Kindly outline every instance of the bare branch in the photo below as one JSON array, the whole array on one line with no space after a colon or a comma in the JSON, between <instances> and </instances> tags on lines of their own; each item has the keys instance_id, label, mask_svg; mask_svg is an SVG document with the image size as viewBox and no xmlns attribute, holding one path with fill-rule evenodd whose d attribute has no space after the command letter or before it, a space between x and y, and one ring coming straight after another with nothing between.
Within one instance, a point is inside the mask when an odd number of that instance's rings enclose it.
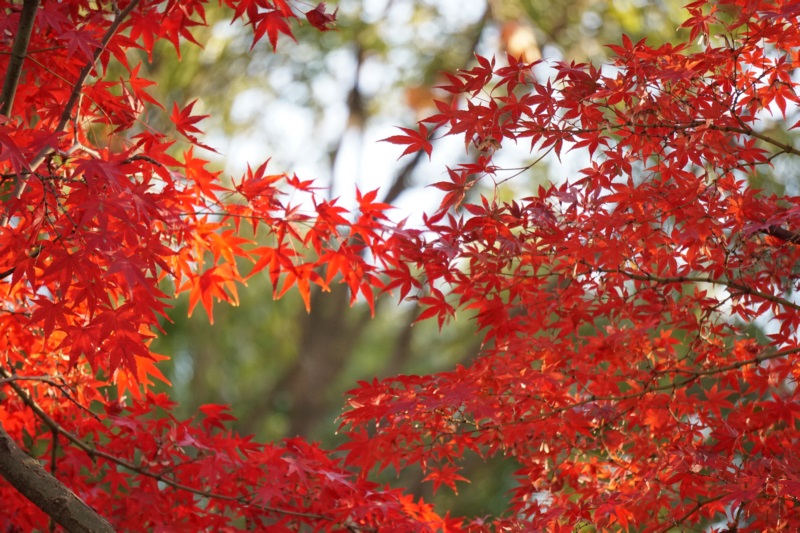
<instances>
[{"instance_id":1,"label":"bare branch","mask_svg":"<svg viewBox=\"0 0 800 533\"><path fill-rule=\"evenodd\" d=\"M16 34L12 47L10 59L0 97L0 115L8 116L12 109L13 103L18 85L31 36L39 3L39 0L24 0Z\"/></svg>"},{"instance_id":2,"label":"bare branch","mask_svg":"<svg viewBox=\"0 0 800 533\"><path fill-rule=\"evenodd\" d=\"M763 231L763 233L789 243L794 244L800 244L800 233L796 233L779 226L775 225L771 225Z\"/></svg>"}]
</instances>

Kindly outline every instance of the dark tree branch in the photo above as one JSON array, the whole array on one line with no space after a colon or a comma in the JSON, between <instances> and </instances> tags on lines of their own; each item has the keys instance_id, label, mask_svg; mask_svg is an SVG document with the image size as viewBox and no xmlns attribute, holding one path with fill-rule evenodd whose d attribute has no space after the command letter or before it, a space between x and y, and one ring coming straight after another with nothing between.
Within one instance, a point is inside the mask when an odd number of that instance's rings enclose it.
<instances>
[{"instance_id":1,"label":"dark tree branch","mask_svg":"<svg viewBox=\"0 0 800 533\"><path fill-rule=\"evenodd\" d=\"M763 230L762 229L763 233L789 243L794 244L800 244L800 233L796 233L776 225L772 225L767 228Z\"/></svg>"},{"instance_id":2,"label":"dark tree branch","mask_svg":"<svg viewBox=\"0 0 800 533\"><path fill-rule=\"evenodd\" d=\"M114 529L106 520L87 505L62 483L46 471L38 461L23 452L0 424L0 474L16 489L70 533L113 533Z\"/></svg>"},{"instance_id":3,"label":"dark tree branch","mask_svg":"<svg viewBox=\"0 0 800 533\"><path fill-rule=\"evenodd\" d=\"M0 281L12 275L16 271L16 266L13 266L1 272L0 273ZM43 249L43 245L38 245L34 251L29 254L29 258L36 258L40 254ZM52 242L56 242L60 237L54 241Z\"/></svg>"},{"instance_id":4,"label":"dark tree branch","mask_svg":"<svg viewBox=\"0 0 800 533\"><path fill-rule=\"evenodd\" d=\"M414 154L412 158L405 165L395 177L385 196L380 201L384 203L392 203L411 185L410 178L412 173L423 159L424 152L421 150Z\"/></svg>"},{"instance_id":5,"label":"dark tree branch","mask_svg":"<svg viewBox=\"0 0 800 533\"><path fill-rule=\"evenodd\" d=\"M95 50L91 61L87 62L81 70L76 81L74 82L72 91L63 111L55 132L62 132L71 119L73 110L81 94L85 80L94 68L97 61L111 39L116 33L122 23L138 4L140 0L132 0L125 8L116 14L111 24L105 33L100 44ZM35 169L36 165L32 164L31 167Z\"/></svg>"},{"instance_id":6,"label":"dark tree branch","mask_svg":"<svg viewBox=\"0 0 800 533\"><path fill-rule=\"evenodd\" d=\"M39 3L39 0L25 0L23 4L17 31L12 47L10 61L6 72L2 90L0 94L0 115L8 116L11 112L18 85L31 36Z\"/></svg>"},{"instance_id":7,"label":"dark tree branch","mask_svg":"<svg viewBox=\"0 0 800 533\"><path fill-rule=\"evenodd\" d=\"M99 45L95 50L92 59L84 65L74 83L70 96L66 103L58 124L53 133L57 134L63 132L71 119L73 111L80 97L86 79L94 68L97 61L111 39L116 33L122 23L138 4L140 0L131 0L130 4L116 14L111 24L105 33ZM45 146L39 152L29 164L29 170L32 174L54 150L52 146ZM27 180L20 177L16 183L15 198L20 198L27 187ZM5 226L10 218L10 213L6 212L0 225ZM25 6L32 2L26 0Z\"/></svg>"},{"instance_id":8,"label":"dark tree branch","mask_svg":"<svg viewBox=\"0 0 800 533\"><path fill-rule=\"evenodd\" d=\"M51 518L51 531L54 524L58 524L71 533L96 532L114 532L113 527L100 515L87 505L67 487L54 476L56 456L58 428L50 427L53 434L52 451L50 460L52 473L48 473L42 465L19 448L0 422L0 475L22 494ZM0 384L8 384L19 394L22 390L16 382L21 381L35 381L42 382L61 389L62 385L58 384L51 376L19 376L10 374L4 369L0 367Z\"/></svg>"},{"instance_id":9,"label":"dark tree branch","mask_svg":"<svg viewBox=\"0 0 800 533\"><path fill-rule=\"evenodd\" d=\"M50 473L52 476L57 478L57 468L58 446L58 434L56 430L51 430L52 436L51 448L50 467ZM51 517L49 525L49 532L54 533L56 530L57 524L55 520Z\"/></svg>"},{"instance_id":10,"label":"dark tree branch","mask_svg":"<svg viewBox=\"0 0 800 533\"><path fill-rule=\"evenodd\" d=\"M0 280L2 280L13 274L16 268L17 267L12 267L4 271L0 272Z\"/></svg>"},{"instance_id":11,"label":"dark tree branch","mask_svg":"<svg viewBox=\"0 0 800 533\"><path fill-rule=\"evenodd\" d=\"M357 41L355 54L356 64L354 74L354 81L347 98L348 116L342 132L336 144L329 152L329 158L331 173L331 177L328 186L328 200L332 199L336 180L336 164L339 157L346 133L351 128L356 129L362 136L364 125L367 119L365 105L359 82L364 61L366 57L366 53L364 47Z\"/></svg>"},{"instance_id":12,"label":"dark tree branch","mask_svg":"<svg viewBox=\"0 0 800 533\"><path fill-rule=\"evenodd\" d=\"M391 185L385 195L380 201L384 203L392 203L404 192L411 186L411 176L413 172L423 160L424 152L421 150L416 152L395 177ZM464 61L465 65L469 61L473 59L485 27L491 16L491 10L489 5L487 5L482 16L471 30L473 38L469 52L469 56Z\"/></svg>"}]
</instances>

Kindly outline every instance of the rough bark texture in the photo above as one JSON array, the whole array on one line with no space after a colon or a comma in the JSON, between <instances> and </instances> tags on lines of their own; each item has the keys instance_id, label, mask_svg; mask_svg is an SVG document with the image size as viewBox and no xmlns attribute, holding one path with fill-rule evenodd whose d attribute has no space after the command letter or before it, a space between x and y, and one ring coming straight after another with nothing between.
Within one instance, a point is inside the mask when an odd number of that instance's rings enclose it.
<instances>
[{"instance_id":1,"label":"rough bark texture","mask_svg":"<svg viewBox=\"0 0 800 533\"><path fill-rule=\"evenodd\" d=\"M23 452L0 424L0 474L4 478L22 494L47 514L58 524L71 533L96 533L115 532L111 524L89 507L68 488L44 469L39 462Z\"/></svg>"}]
</instances>

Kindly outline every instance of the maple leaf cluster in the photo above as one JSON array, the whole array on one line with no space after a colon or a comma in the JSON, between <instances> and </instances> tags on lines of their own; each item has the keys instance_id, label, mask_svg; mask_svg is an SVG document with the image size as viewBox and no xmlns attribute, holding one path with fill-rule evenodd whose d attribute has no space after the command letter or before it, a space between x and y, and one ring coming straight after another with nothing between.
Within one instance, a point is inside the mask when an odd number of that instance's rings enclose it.
<instances>
[{"instance_id":1,"label":"maple leaf cluster","mask_svg":"<svg viewBox=\"0 0 800 533\"><path fill-rule=\"evenodd\" d=\"M214 301L237 302L237 289L250 277L266 271L278 296L296 288L308 304L311 286L343 282L370 301L381 284L364 252L382 243L386 205L375 202L375 192L359 194L359 211L351 214L332 201L318 199L311 208L290 203L291 192L314 193L313 183L288 174L269 174L266 162L227 182L200 156L203 115L196 112L197 102L171 104L172 131L154 131L149 122L150 114L166 113L165 106L147 92L153 82L141 76L142 64L132 60L135 49L151 53L157 40L170 41L179 54L182 41L197 44L191 28L205 24L204 1L161 2L134 0L125 2L0 2L0 34L14 37L3 41L0 70L19 76L3 87L0 123L0 171L3 183L0 240L0 288L2 292L0 380L4 386L0 414L3 431L35 455L49 458L50 472L114 525L130 530L223 530L236 524L279 531L301 528L370 527L389 522L407 532L446 523L428 506L354 475L316 446L296 439L262 446L231 432L225 425L233 419L222 406L205 406L194 420L175 420L169 399L148 391L155 381L167 381L156 364L165 358L149 348L173 297L164 288L189 295L190 312L200 304L212 322ZM225 2L254 32L254 47L264 35L274 49L280 32L290 37L303 5L289 0ZM45 529L49 518L11 484L0 484L0 528ZM308 15L311 23L327 30L336 17L319 6ZM106 76L112 61L127 74L112 80ZM240 236L243 223L261 240ZM25 62L14 64L20 47ZM252 265L242 272L242 259Z\"/></svg>"},{"instance_id":2,"label":"maple leaf cluster","mask_svg":"<svg viewBox=\"0 0 800 533\"><path fill-rule=\"evenodd\" d=\"M432 186L444 194L440 205L418 229L390 222L375 191L357 192L354 212L316 195L314 183L258 165L228 182L200 156L202 128L196 102L166 106L152 97L131 51L151 52L156 41L197 43L190 30L204 23L204 1L0 2L0 71L6 73L0 100L0 290L2 294L0 353L0 441L8 435L115 526L129 530L330 529L414 531L501 529L567 531L590 524L601 530L663 529L722 524L739 531L800 530L799 400L796 384L800 308L792 294L800 284L800 208L797 196L772 197L750 187L747 178L776 159L800 155L799 150L759 128L766 115L785 121L796 112L800 30L796 1L726 0L724 11L703 0L687 5L686 42L655 46L625 38L612 47L613 68L555 62L548 80L534 76L536 63L476 57L476 67L446 76L450 103L437 102L437 113L385 141L431 155L436 137L461 136L474 155ZM342 283L373 307L376 294L392 292L421 306L419 320L435 320L441 328L459 311L471 315L483 336L483 353L470 364L437 374L361 382L349 392L341 428L349 440L332 454L299 439L259 445L226 429L232 417L223 406L204 406L192 421L173 418L171 400L148 389L163 377L149 345L174 293L189 293L190 312L201 305L212 321L215 301L237 303L239 287L259 272L270 277L276 297L297 289L308 307L311 287ZM464 482L460 463L468 450L484 457L510 455L519 465L507 512L493 520L441 517L430 505L368 480L374 470L420 466L435 488ZM495 165L495 154L509 143L526 143L540 160L578 149L590 157L580 173L511 201L501 201L497 189L520 172ZM273 50L303 14L311 26L327 31L337 16L322 4L307 12L295 0L224 0L254 33L253 47L265 36ZM3 529L46 528L46 506L0 464ZM171 131L155 131L147 118L170 107ZM758 318L770 322L766 336L749 333ZM106 76L112 61L127 73L114 81ZM292 191L311 196L309 204L292 204ZM243 224L261 239L244 237ZM475 201L469 192L489 190Z\"/></svg>"},{"instance_id":3,"label":"maple leaf cluster","mask_svg":"<svg viewBox=\"0 0 800 533\"><path fill-rule=\"evenodd\" d=\"M554 75L544 80L534 75L536 65L509 56L502 63L478 56L476 67L449 75L441 88L454 96L452 103L438 102L438 113L387 141L429 153L432 138L461 135L477 154L473 161L448 170L448 179L432 185L445 193L438 211L425 218L425 228L395 240L404 261L387 270L389 288L424 291L422 318L436 318L441 326L460 310L471 314L484 335L484 352L474 363L429 377L404 376L363 383L349 392L347 462L364 469L393 465L398 471L418 463L429 470L434 484L456 485L458 468L466 449L488 458L502 453L519 463L508 518L494 525L525 530L571 531L587 524L605 530L724 527L738 531L794 530L800 527L798 394L800 309L793 294L798 288L799 198L770 196L748 185L748 178L776 159L800 155L794 146L765 133L759 123L766 117L787 121L798 114L797 67L800 51L797 5L791 2L727 1L724 13L705 1L688 5L687 42L654 46L624 37L612 50L613 68L571 63L549 64ZM582 149L590 158L580 173L510 202L499 201L497 187L520 173L494 165L494 153L508 143L529 144L538 161ZM467 192L485 183L493 193L464 204ZM769 320L765 337L752 334L754 320ZM408 282L409 264L423 273L424 284Z\"/></svg>"}]
</instances>

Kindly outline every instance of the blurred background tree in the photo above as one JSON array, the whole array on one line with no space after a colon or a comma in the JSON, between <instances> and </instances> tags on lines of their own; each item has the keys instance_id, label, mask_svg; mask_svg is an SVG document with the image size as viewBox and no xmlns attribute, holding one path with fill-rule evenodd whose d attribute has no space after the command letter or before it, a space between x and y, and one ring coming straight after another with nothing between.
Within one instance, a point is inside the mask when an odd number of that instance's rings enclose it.
<instances>
[{"instance_id":1,"label":"blurred background tree","mask_svg":"<svg viewBox=\"0 0 800 533\"><path fill-rule=\"evenodd\" d=\"M185 49L179 63L174 51L162 47L149 64L158 100L185 103L201 97L194 111L215 117L203 123L208 143L225 156L202 153L234 177L270 158L270 171L296 173L303 179L312 179L347 206L357 186L364 192L380 187L379 199L396 204L395 218L419 218L424 208L438 206L439 196L423 186L437 180L441 170L477 156L459 145L436 149L433 164L420 153L397 162L398 147L377 141L396 133L395 126L410 126L433 112L433 98L446 99L448 95L435 88L443 73L472 67L475 54L503 57L506 52L529 60L602 61L606 52L603 43L617 43L624 32L635 41L645 37L661 42L671 40L683 14L678 0L578 0L568 3L539 0L346 0L328 5L328 11L338 8L336 31L318 34L305 25L297 28L297 44L282 36L277 55L262 44L251 50L249 33L221 7L208 10L209 28L198 28L198 41L208 43L204 50ZM238 308L217 307L212 328L205 320L186 319L188 303L181 301L153 348L172 357L165 371L173 385L172 394L187 416L204 403L229 403L238 419L235 429L263 440L302 435L335 447L335 431L345 392L356 380L400 374L427 373L449 368L479 355L481 339L467 316L447 325L440 334L428 321L412 327L418 310L384 297L378 301L374 320L365 304L350 310L347 290L335 286L331 293L314 292L309 315L295 294L275 302L267 275L252 277ZM469 476L479 488L473 501L458 500L462 508L453 508L445 490L435 496L439 504L457 514L489 514L500 507L516 466L510 460L484 463L475 457ZM550 179L564 179L564 168L546 164L538 165L514 183L508 195ZM430 498L418 472L404 473L402 482ZM523 145L509 167L531 164Z\"/></svg>"}]
</instances>

